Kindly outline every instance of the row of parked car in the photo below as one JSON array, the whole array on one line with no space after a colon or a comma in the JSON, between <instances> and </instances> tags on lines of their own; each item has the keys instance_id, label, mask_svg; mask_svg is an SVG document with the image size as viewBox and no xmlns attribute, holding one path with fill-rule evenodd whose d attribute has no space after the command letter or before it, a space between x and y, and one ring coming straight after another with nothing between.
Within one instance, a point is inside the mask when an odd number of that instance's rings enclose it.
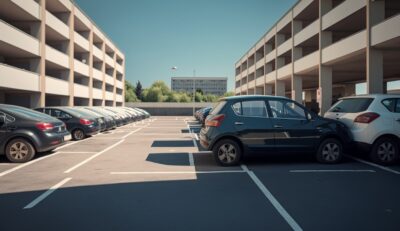
<instances>
[{"instance_id":1,"label":"row of parked car","mask_svg":"<svg viewBox=\"0 0 400 231\"><path fill-rule=\"evenodd\" d=\"M37 108L33 110L19 106L4 104L0 104L0 154L5 154L9 161L18 163L30 161L37 153L50 151L62 145L69 140L81 140L87 137L137 121L149 118L150 114L144 110L138 108L120 107L49 107Z\"/></svg>"},{"instance_id":2,"label":"row of parked car","mask_svg":"<svg viewBox=\"0 0 400 231\"><path fill-rule=\"evenodd\" d=\"M393 164L399 159L400 141L400 95L375 94L373 95L362 95L342 98L322 117L316 114L294 101L285 97L265 96L236 96L224 98L214 107L205 121L205 125L200 132L200 142L203 147L212 151L216 161L223 166L237 165L245 154L256 152L266 153L271 152L313 152L319 162L331 164L340 162L344 152L360 151L368 154L372 161L385 165Z\"/></svg>"}]
</instances>

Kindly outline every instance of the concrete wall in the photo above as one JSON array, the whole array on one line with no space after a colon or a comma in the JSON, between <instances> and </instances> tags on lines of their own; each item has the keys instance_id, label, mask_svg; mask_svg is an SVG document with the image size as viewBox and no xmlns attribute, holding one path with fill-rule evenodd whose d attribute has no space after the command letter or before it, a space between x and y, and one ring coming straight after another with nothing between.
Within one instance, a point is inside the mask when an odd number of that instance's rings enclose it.
<instances>
[{"instance_id":1,"label":"concrete wall","mask_svg":"<svg viewBox=\"0 0 400 231\"><path fill-rule=\"evenodd\" d=\"M136 107L141 108L147 111L152 115L169 116L189 116L193 115L193 103L145 103L141 102L139 103L125 103L125 106L130 107ZM195 106L195 110L197 110L204 107L213 106L214 103L196 103Z\"/></svg>"}]
</instances>

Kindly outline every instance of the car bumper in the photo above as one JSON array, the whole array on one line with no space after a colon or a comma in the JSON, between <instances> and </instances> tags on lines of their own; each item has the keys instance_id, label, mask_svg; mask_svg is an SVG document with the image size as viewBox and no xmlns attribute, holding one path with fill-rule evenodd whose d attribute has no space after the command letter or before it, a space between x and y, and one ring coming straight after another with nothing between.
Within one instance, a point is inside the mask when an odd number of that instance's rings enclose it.
<instances>
[{"instance_id":1,"label":"car bumper","mask_svg":"<svg viewBox=\"0 0 400 231\"><path fill-rule=\"evenodd\" d=\"M52 134L48 134L41 138L39 142L37 143L36 147L36 151L39 152L46 152L50 150L52 150L65 144L66 142L67 141L71 139L71 134L68 132L64 132L62 133Z\"/></svg>"}]
</instances>

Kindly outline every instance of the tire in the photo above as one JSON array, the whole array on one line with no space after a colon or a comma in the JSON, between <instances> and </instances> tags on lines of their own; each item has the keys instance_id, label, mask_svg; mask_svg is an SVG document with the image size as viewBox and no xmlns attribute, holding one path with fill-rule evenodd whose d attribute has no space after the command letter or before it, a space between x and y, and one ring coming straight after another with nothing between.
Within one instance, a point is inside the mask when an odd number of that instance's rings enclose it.
<instances>
[{"instance_id":1,"label":"tire","mask_svg":"<svg viewBox=\"0 0 400 231\"><path fill-rule=\"evenodd\" d=\"M334 164L340 162L343 157L343 150L341 142L337 139L333 138L329 138L324 140L322 140L324 141L320 144L316 154L316 158L318 162L326 164Z\"/></svg>"},{"instance_id":2,"label":"tire","mask_svg":"<svg viewBox=\"0 0 400 231\"><path fill-rule=\"evenodd\" d=\"M86 136L83 130L81 129L76 129L72 131L72 138L75 140L81 140L85 138Z\"/></svg>"},{"instance_id":3,"label":"tire","mask_svg":"<svg viewBox=\"0 0 400 231\"><path fill-rule=\"evenodd\" d=\"M238 165L241 159L242 155L242 151L240 147L236 141L229 139L224 139L219 141L215 144L213 148L213 152L214 158L219 165L224 166L233 166Z\"/></svg>"},{"instance_id":4,"label":"tire","mask_svg":"<svg viewBox=\"0 0 400 231\"><path fill-rule=\"evenodd\" d=\"M373 162L383 165L391 165L395 163L399 158L399 148L398 143L399 141L396 142L396 140L392 138L388 137L384 137L379 139L374 143L374 144L370 153L370 157Z\"/></svg>"},{"instance_id":5,"label":"tire","mask_svg":"<svg viewBox=\"0 0 400 231\"><path fill-rule=\"evenodd\" d=\"M7 159L11 162L16 163L22 163L30 161L35 155L36 152L32 144L26 140L21 138L11 140L7 145L5 151Z\"/></svg>"}]
</instances>

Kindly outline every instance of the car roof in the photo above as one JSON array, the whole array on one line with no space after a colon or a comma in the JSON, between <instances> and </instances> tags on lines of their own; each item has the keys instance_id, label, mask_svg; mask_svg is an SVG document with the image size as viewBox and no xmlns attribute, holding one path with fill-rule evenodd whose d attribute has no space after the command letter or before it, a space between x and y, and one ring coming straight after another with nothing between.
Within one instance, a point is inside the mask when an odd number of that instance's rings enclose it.
<instances>
[{"instance_id":1,"label":"car roof","mask_svg":"<svg viewBox=\"0 0 400 231\"><path fill-rule=\"evenodd\" d=\"M249 99L289 99L286 97L281 96L263 95L240 95L236 96L233 96L225 97L219 100L226 101L236 100Z\"/></svg>"},{"instance_id":2,"label":"car roof","mask_svg":"<svg viewBox=\"0 0 400 231\"><path fill-rule=\"evenodd\" d=\"M359 98L375 98L373 99L377 98L379 99L395 97L400 97L400 94L362 94L360 95L348 96L340 98L340 100L344 99Z\"/></svg>"}]
</instances>

